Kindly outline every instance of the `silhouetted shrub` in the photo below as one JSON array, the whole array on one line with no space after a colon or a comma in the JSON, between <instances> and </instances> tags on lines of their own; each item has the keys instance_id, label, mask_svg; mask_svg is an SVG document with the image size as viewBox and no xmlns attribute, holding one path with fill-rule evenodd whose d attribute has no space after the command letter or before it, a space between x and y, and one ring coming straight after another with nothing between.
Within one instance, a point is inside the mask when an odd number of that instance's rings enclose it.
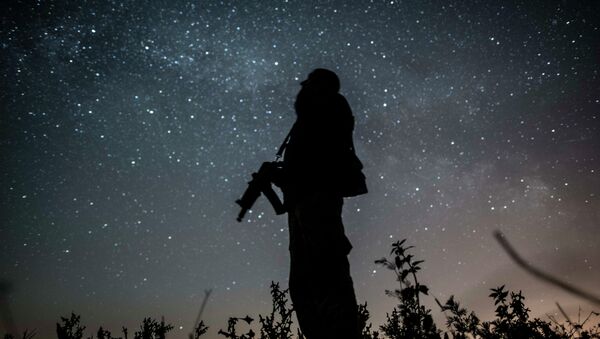
<instances>
[{"instance_id":1,"label":"silhouetted shrub","mask_svg":"<svg viewBox=\"0 0 600 339\"><path fill-rule=\"evenodd\" d=\"M23 339L31 339L35 337L37 333L36 334L36 330L30 331L26 329L20 338ZM7 333L8 334L5 334L3 338L6 339L15 339L15 336L11 334Z\"/></svg>"},{"instance_id":2,"label":"silhouetted shrub","mask_svg":"<svg viewBox=\"0 0 600 339\"><path fill-rule=\"evenodd\" d=\"M235 339L245 339L254 338L255 334L252 329L249 329L247 333L245 334L238 335L236 331L236 325L239 320L245 321L249 326L254 319L248 316L241 318L230 317L228 320L227 331L220 329L218 333L228 338Z\"/></svg>"},{"instance_id":3,"label":"silhouetted shrub","mask_svg":"<svg viewBox=\"0 0 600 339\"><path fill-rule=\"evenodd\" d=\"M506 291L504 285L497 288L492 288L490 296L494 301L496 308L495 312L496 318L491 321L481 322L474 312L469 312L455 301L453 295L443 305L437 301L443 312L446 312L447 326L453 337L457 339L468 338L497 339L520 338L541 339L600 338L600 331L598 326L583 331L584 324L594 315L599 315L593 312L582 322L574 323L567 319L567 325L561 324L556 321L550 322L536 318L531 320L529 316L529 312L524 303L525 299L520 290L518 293Z\"/></svg>"},{"instance_id":4,"label":"silhouetted shrub","mask_svg":"<svg viewBox=\"0 0 600 339\"><path fill-rule=\"evenodd\" d=\"M566 315L558 303L557 305L565 317L566 322L560 323L553 317L549 316L550 319L554 327L553 327L556 332L563 337L574 338L577 333L581 339L596 338L600 338L600 323L588 329L584 330L584 327L589 320L593 317L598 317L600 314L596 312L589 312L585 319L581 320L581 309L579 309L577 322L571 321Z\"/></svg>"},{"instance_id":5,"label":"silhouetted shrub","mask_svg":"<svg viewBox=\"0 0 600 339\"><path fill-rule=\"evenodd\" d=\"M600 324L585 329L587 322L600 314L592 312L582 321L580 312L577 322L571 321L557 303L566 321L560 322L549 315L549 321L529 317L530 310L525 306L525 298L521 292L512 292L505 289L505 285L492 289L489 296L493 299L495 307L495 318L489 321L481 321L475 313L461 306L452 295L444 304L434 299L446 316L447 332L443 333L443 338L464 339L468 338L481 339L600 339ZM398 303L386 317L386 321L380 328L382 333L372 330L372 325L369 321L370 314L367 308L367 303L358 306L358 322L361 329L361 339L406 339L411 338L440 339L442 334L433 321L430 310L423 306L420 297L429 295L429 288L418 280L417 274L421 269L422 260L413 260L413 255L407 252L413 246L405 246L405 240L392 244L391 259L383 258L375 262L394 272L400 287L391 291L386 289L386 294L397 299ZM292 339L293 307L289 305L288 290L282 290L278 283L271 282L272 311L267 316L259 315L260 330L259 339ZM159 322L151 318L145 318L140 328L134 335L134 339L165 339L167 333L174 328L163 321ZM68 317L61 317L61 323L57 323L57 339L82 339L85 326L80 326L80 316L73 313ZM250 328L243 334L237 334L236 327L240 320L249 325L255 320L249 316L242 318L229 317L226 330L219 330L218 334L231 339L251 339L258 335ZM190 335L189 339L198 339L207 332L208 327L201 321ZM97 339L121 339L112 337L110 332L101 327L97 332ZM36 333L25 331L21 339L31 339ZM305 339L298 328L295 338ZM15 339L14 335L6 334L3 339ZM123 327L124 339L128 338L127 328Z\"/></svg>"},{"instance_id":6,"label":"silhouetted shrub","mask_svg":"<svg viewBox=\"0 0 600 339\"><path fill-rule=\"evenodd\" d=\"M278 283L272 282L271 285L272 309L270 314L265 316L259 314L259 322L261 326L260 331L260 339L293 339L293 333L291 328L293 324L293 308L288 305L288 297L289 289L282 290ZM250 325L254 319L247 316L243 318L229 318L228 322L227 331L219 330L219 334L231 339L242 339L253 338L257 335L250 328L247 333L241 335L237 335L236 328L237 323L240 319ZM302 334L298 332L298 338L303 338Z\"/></svg>"},{"instance_id":7,"label":"silhouetted shrub","mask_svg":"<svg viewBox=\"0 0 600 339\"><path fill-rule=\"evenodd\" d=\"M62 326L59 322L56 327L57 335L58 339L81 339L83 336L83 331L85 328L85 326L80 326L80 316L71 313L71 317L61 317Z\"/></svg>"},{"instance_id":8,"label":"silhouetted shrub","mask_svg":"<svg viewBox=\"0 0 600 339\"><path fill-rule=\"evenodd\" d=\"M437 299L435 300L443 311L447 311L446 318L446 323L449 330L453 337L457 339L462 339L467 338L466 333L477 333L480 321L473 311L469 313L465 308L461 308L458 302L454 301L454 296L451 296L447 301L445 305L441 305Z\"/></svg>"},{"instance_id":9,"label":"silhouetted shrub","mask_svg":"<svg viewBox=\"0 0 600 339\"><path fill-rule=\"evenodd\" d=\"M208 328L204 323L205 322L201 321L199 323L194 329L193 334L192 332L189 336L189 339L197 339L201 336L207 332Z\"/></svg>"},{"instance_id":10,"label":"silhouetted shrub","mask_svg":"<svg viewBox=\"0 0 600 339\"><path fill-rule=\"evenodd\" d=\"M292 334L291 327L293 323L293 308L287 306L288 300L288 289L284 290L281 290L278 283L272 282L271 284L272 310L268 316L259 315L259 321L261 325L260 336L261 339L292 339Z\"/></svg>"},{"instance_id":11,"label":"silhouetted shrub","mask_svg":"<svg viewBox=\"0 0 600 339\"><path fill-rule=\"evenodd\" d=\"M376 331L371 331L372 324L368 322L369 318L370 318L370 314L367 308L367 302L364 304L358 304L358 323L360 330L361 339L379 339L379 333Z\"/></svg>"},{"instance_id":12,"label":"silhouetted shrub","mask_svg":"<svg viewBox=\"0 0 600 339\"><path fill-rule=\"evenodd\" d=\"M119 338L112 337L111 332L100 327L97 333L97 339L121 339Z\"/></svg>"},{"instance_id":13,"label":"silhouetted shrub","mask_svg":"<svg viewBox=\"0 0 600 339\"><path fill-rule=\"evenodd\" d=\"M140 331L136 331L134 335L134 339L165 339L168 332L173 329L173 326L169 324L165 324L164 319L159 323L155 320L151 318L144 318L143 322L140 328Z\"/></svg>"},{"instance_id":14,"label":"silhouetted shrub","mask_svg":"<svg viewBox=\"0 0 600 339\"><path fill-rule=\"evenodd\" d=\"M390 254L393 255L393 260L383 258L374 262L387 268L395 273L399 284L399 288L392 291L386 290L386 294L397 298L399 302L398 306L393 309L391 314L386 314L386 323L380 327L383 333L390 338L394 339L415 338L421 338L425 339L434 338L440 338L440 332L433 321L430 310L423 306L420 301L420 295L428 295L428 287L417 280L417 272L421 269L420 264L424 262L421 260L413 261L413 255L406 252L414 246L404 246L406 239L394 243Z\"/></svg>"},{"instance_id":15,"label":"silhouetted shrub","mask_svg":"<svg viewBox=\"0 0 600 339\"><path fill-rule=\"evenodd\" d=\"M444 338L449 338L449 334L456 339L472 338L491 339L511 339L515 338L542 339L577 339L600 338L600 324L584 331L583 327L592 316L599 316L597 312L591 312L585 320L578 319L576 324L566 317L566 324L560 323L552 318L550 322L536 318L530 320L529 311L524 302L525 298L521 292L514 292L506 291L504 285L497 288L491 289L490 297L494 300L495 309L495 320L481 322L475 313L461 307L452 295L443 306L436 298L436 301L446 316L449 333L444 333ZM421 268L422 260L413 261L413 255L406 253L413 246L405 246L405 240L393 243L391 252L393 256L392 260L383 258L375 262L395 272L400 287L392 291L386 290L386 294L398 298L399 304L390 313L386 314L386 323L380 327L385 336L392 339L407 338L440 338L441 332L433 322L430 310L425 308L420 301L420 295L428 295L428 288L417 280L417 273ZM363 334L367 339L369 334Z\"/></svg>"}]
</instances>

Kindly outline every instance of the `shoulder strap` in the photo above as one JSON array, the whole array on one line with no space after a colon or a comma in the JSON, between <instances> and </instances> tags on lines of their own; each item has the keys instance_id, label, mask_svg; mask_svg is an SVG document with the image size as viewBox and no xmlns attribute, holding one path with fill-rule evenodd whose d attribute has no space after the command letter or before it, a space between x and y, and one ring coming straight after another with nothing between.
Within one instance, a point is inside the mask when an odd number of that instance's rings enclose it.
<instances>
[{"instance_id":1,"label":"shoulder strap","mask_svg":"<svg viewBox=\"0 0 600 339\"><path fill-rule=\"evenodd\" d=\"M295 126L296 126L296 123L294 123L294 124L290 130L282 143L279 148L277 153L276 154L276 161L278 161L282 156L288 143Z\"/></svg>"},{"instance_id":2,"label":"shoulder strap","mask_svg":"<svg viewBox=\"0 0 600 339\"><path fill-rule=\"evenodd\" d=\"M350 146L353 152L355 152L355 149L353 139L353 135L355 124L355 119L353 115L352 114L351 121L351 129L349 141Z\"/></svg>"}]
</instances>

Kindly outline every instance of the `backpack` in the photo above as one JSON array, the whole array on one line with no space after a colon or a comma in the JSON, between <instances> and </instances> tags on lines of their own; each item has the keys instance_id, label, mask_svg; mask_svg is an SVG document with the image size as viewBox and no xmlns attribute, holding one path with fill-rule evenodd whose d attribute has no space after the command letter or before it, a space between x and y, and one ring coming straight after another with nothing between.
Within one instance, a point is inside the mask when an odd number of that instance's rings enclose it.
<instances>
[{"instance_id":1,"label":"backpack","mask_svg":"<svg viewBox=\"0 0 600 339\"><path fill-rule=\"evenodd\" d=\"M342 162L347 165L344 170L337 174L336 177L340 178L339 185L339 190L342 197L351 197L361 195L368 193L366 182L366 178L362 170L364 166L356 154L352 138L352 134L349 134L349 140L346 140L347 144L350 146L342 157ZM297 124L294 124L278 150L276 156L277 162L281 158L288 144L291 134Z\"/></svg>"}]
</instances>

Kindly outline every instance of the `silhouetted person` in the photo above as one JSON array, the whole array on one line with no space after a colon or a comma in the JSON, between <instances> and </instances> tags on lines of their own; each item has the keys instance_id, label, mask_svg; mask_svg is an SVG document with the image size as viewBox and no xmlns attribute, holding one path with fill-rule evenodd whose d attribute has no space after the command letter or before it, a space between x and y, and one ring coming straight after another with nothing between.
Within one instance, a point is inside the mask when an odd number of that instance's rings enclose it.
<instances>
[{"instance_id":1,"label":"silhouetted person","mask_svg":"<svg viewBox=\"0 0 600 339\"><path fill-rule=\"evenodd\" d=\"M291 263L289 284L291 297L302 332L308 339L329 338L359 338L357 322L357 305L347 257L352 247L344 232L341 214L344 197L366 193L360 162L354 152L352 138L354 119L346 99L339 93L340 84L336 73L323 69L315 69L302 84L295 103L297 119L290 133L284 156L284 177L282 188L289 221Z\"/></svg>"}]
</instances>

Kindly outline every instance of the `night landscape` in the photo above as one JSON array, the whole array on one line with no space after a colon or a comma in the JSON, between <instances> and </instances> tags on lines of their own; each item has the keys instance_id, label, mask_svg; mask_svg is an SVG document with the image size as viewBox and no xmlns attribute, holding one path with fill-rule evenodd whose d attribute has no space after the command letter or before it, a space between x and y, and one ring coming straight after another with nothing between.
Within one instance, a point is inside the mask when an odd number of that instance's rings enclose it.
<instances>
[{"instance_id":1,"label":"night landscape","mask_svg":"<svg viewBox=\"0 0 600 339\"><path fill-rule=\"evenodd\" d=\"M354 117L354 148L364 167L369 193L343 200L344 230L353 247L348 256L363 338L599 338L600 275L600 3L596 1L192 1L9 1L0 4L0 191L0 337L9 338L296 338L300 336L289 292L290 257L287 215L277 215L263 196L238 223L238 200L263 162L275 161L275 154L296 119L295 101L302 82L316 67L335 71Z\"/></svg>"}]
</instances>

